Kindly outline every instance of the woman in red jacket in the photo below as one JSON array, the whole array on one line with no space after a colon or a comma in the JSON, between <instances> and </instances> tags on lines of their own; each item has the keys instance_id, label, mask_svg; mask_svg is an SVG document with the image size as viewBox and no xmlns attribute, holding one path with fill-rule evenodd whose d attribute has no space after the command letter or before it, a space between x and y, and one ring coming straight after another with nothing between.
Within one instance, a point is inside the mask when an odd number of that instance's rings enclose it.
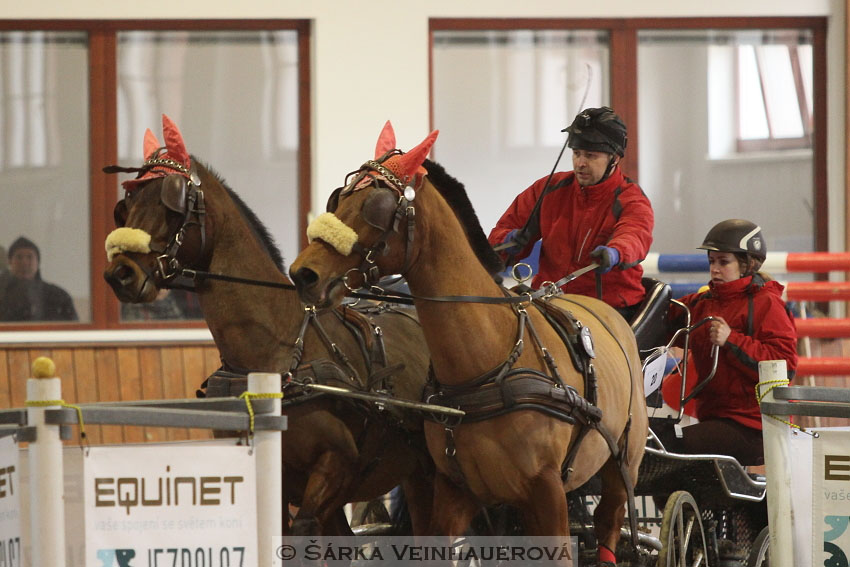
<instances>
[{"instance_id":1,"label":"woman in red jacket","mask_svg":"<svg viewBox=\"0 0 850 567\"><path fill-rule=\"evenodd\" d=\"M691 353L699 381L710 374L712 366L712 346L720 347L716 375L695 399L697 424L682 428L677 432L665 432L659 437L669 451L678 453L731 455L743 465L759 465L764 463L761 415L756 395L756 385L759 381L758 361L786 359L790 380L797 366L796 331L794 321L782 297L783 286L758 270L766 258L766 248L760 227L747 220L731 219L717 224L709 232L699 249L707 250L710 269L709 289L701 293L690 294L680 300L690 308L692 324L712 315L716 319L695 329L691 336Z\"/></svg>"}]
</instances>

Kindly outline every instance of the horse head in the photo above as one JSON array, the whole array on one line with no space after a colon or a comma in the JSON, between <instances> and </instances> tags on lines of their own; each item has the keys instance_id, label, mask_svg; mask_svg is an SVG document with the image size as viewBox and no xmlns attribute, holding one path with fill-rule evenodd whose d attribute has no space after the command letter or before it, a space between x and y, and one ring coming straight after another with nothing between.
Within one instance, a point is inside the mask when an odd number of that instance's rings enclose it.
<instances>
[{"instance_id":1,"label":"horse head","mask_svg":"<svg viewBox=\"0 0 850 567\"><path fill-rule=\"evenodd\" d=\"M395 149L395 137L388 121L376 146L375 158L366 162L356 171L349 174L343 187L336 189L328 200L327 210L308 225L307 234L310 244L299 256L290 268L290 276L295 282L303 301L322 307L338 304L348 291L377 281L381 275L405 273L415 255L415 216L413 204L417 194L427 182L427 170L422 166L439 132L433 131L423 142L407 153Z\"/></svg>"},{"instance_id":2,"label":"horse head","mask_svg":"<svg viewBox=\"0 0 850 567\"><path fill-rule=\"evenodd\" d=\"M173 286L179 275L180 266L199 267L209 258L204 245L211 235L205 219L206 211L201 179L215 179L188 154L180 132L171 120L163 114L163 132L166 143L162 148L150 129L146 131L144 149L145 162L138 168L127 168L115 166L104 168L105 172L138 172L137 178L123 182L125 196L115 205L114 216L117 228L105 239L108 263L104 276L120 300L126 302L150 302L156 299L159 289Z\"/></svg>"}]
</instances>

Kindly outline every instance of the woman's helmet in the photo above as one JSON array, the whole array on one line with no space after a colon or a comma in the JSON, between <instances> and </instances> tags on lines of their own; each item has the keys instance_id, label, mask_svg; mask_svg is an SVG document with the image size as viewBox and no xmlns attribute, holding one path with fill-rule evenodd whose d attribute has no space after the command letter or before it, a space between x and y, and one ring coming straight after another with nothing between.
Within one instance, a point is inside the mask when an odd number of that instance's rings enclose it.
<instances>
[{"instance_id":1,"label":"woman's helmet","mask_svg":"<svg viewBox=\"0 0 850 567\"><path fill-rule=\"evenodd\" d=\"M570 148L592 151L599 151L612 154L616 154L623 158L627 142L627 127L620 117L609 107L601 107L599 108L588 108L578 114L570 126L561 131L569 132L567 143Z\"/></svg>"},{"instance_id":2,"label":"woman's helmet","mask_svg":"<svg viewBox=\"0 0 850 567\"><path fill-rule=\"evenodd\" d=\"M716 224L708 233L699 249L722 252L741 253L746 253L762 262L766 259L767 248L760 227L752 222L741 219L729 219Z\"/></svg>"}]
</instances>

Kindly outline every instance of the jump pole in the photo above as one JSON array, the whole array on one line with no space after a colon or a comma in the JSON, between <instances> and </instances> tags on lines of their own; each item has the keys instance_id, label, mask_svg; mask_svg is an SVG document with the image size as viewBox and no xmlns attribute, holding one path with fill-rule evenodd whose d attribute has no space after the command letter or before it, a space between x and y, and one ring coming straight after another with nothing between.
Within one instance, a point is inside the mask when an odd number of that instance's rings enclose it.
<instances>
[{"instance_id":1,"label":"jump pole","mask_svg":"<svg viewBox=\"0 0 850 567\"><path fill-rule=\"evenodd\" d=\"M258 566L270 567L276 563L275 554L274 538L283 535L282 440L282 431L258 430L252 435L255 453L257 505ZM248 373L248 392L261 395L281 393L281 375L277 373ZM269 415L281 415L281 399L275 398Z\"/></svg>"},{"instance_id":2,"label":"jump pole","mask_svg":"<svg viewBox=\"0 0 850 567\"><path fill-rule=\"evenodd\" d=\"M45 412L49 409L58 409L62 407L61 380L55 376L55 366L51 359L40 357L33 362L32 369L33 378L27 378L27 418L29 426L34 427L35 439L29 444L30 510L30 550L32 567L54 567L66 565L65 534L64 488L63 446L60 436L60 425L49 425L45 423Z\"/></svg>"},{"instance_id":3,"label":"jump pole","mask_svg":"<svg viewBox=\"0 0 850 567\"><path fill-rule=\"evenodd\" d=\"M850 252L818 252L806 253L784 252L769 252L761 269L771 274L778 273L803 272L821 273L833 271L850 271ZM700 272L707 273L708 269L707 255L703 253L673 254L648 253L642 265L647 275L656 274L664 272Z\"/></svg>"}]
</instances>

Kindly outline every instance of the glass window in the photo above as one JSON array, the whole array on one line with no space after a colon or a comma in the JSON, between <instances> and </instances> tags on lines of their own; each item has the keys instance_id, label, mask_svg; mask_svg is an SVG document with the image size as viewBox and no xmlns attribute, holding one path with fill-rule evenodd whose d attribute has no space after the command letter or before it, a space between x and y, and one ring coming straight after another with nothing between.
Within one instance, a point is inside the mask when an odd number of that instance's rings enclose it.
<instances>
[{"instance_id":1,"label":"glass window","mask_svg":"<svg viewBox=\"0 0 850 567\"><path fill-rule=\"evenodd\" d=\"M771 63L784 83L757 80L756 68L765 67L754 58L753 38L772 38L761 30L737 31L701 30L641 30L638 36L638 101L641 186L650 197L655 211L654 253L680 253L695 250L713 224L727 218L747 218L763 226L769 250L806 251L815 250L813 210L813 155L811 151L746 157L734 153L740 125L748 136L793 136L801 133L801 115L788 58ZM755 87L760 82L778 95L764 98ZM812 70L811 50L798 52L808 59L799 67Z\"/></svg>"},{"instance_id":2,"label":"glass window","mask_svg":"<svg viewBox=\"0 0 850 567\"><path fill-rule=\"evenodd\" d=\"M280 31L131 31L118 33L118 149L120 162L133 165L141 162L144 132L148 127L161 139L161 114L167 114L180 128L189 151L220 174L230 187L242 197L270 230L286 258L293 260L299 250L298 171L298 43L296 30ZM122 305L123 320L147 320L201 317L194 295L174 290L150 305Z\"/></svg>"},{"instance_id":3,"label":"glass window","mask_svg":"<svg viewBox=\"0 0 850 567\"><path fill-rule=\"evenodd\" d=\"M91 321L89 173L88 47L86 34L81 32L0 32L0 184L3 196L0 221L0 321L20 323L39 321Z\"/></svg>"},{"instance_id":4,"label":"glass window","mask_svg":"<svg viewBox=\"0 0 850 567\"><path fill-rule=\"evenodd\" d=\"M795 148L810 148L812 144L813 112L812 90L812 34L807 32L780 31L765 33L751 34L739 33L735 39L737 54L738 151L759 151ZM715 50L724 48L715 45Z\"/></svg>"},{"instance_id":5,"label":"glass window","mask_svg":"<svg viewBox=\"0 0 850 567\"><path fill-rule=\"evenodd\" d=\"M440 30L433 33L433 103L434 123L440 130L439 144L435 148L435 158L454 176L463 181L475 206L483 228L488 232L518 193L537 179L548 174L567 136L561 132L583 106L599 106L610 101L608 32L575 30L525 30L500 31Z\"/></svg>"}]
</instances>

